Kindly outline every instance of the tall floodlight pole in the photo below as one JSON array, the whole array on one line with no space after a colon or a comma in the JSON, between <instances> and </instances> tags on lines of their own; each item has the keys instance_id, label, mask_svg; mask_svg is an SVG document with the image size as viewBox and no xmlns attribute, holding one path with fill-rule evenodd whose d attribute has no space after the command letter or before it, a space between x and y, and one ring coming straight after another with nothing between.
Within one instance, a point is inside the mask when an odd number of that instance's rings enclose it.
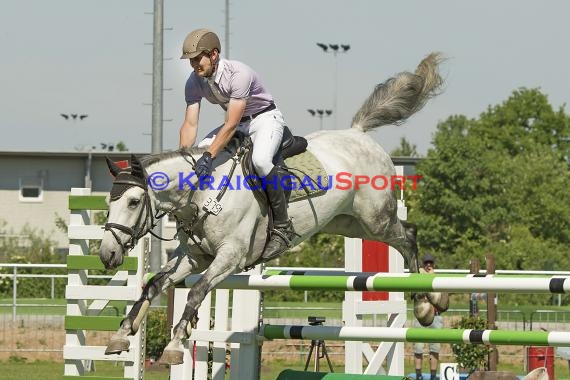
<instances>
[{"instance_id":1,"label":"tall floodlight pole","mask_svg":"<svg viewBox=\"0 0 570 380\"><path fill-rule=\"evenodd\" d=\"M224 48L225 52L224 53L225 58L229 59L230 57L230 0L225 0L225 44Z\"/></svg>"},{"instance_id":2,"label":"tall floodlight pole","mask_svg":"<svg viewBox=\"0 0 570 380\"><path fill-rule=\"evenodd\" d=\"M347 53L351 46L347 44L333 44L317 43L317 46L321 48L324 53L333 53L334 65L333 90L333 104L334 124L334 128L337 129L338 127L337 117L338 113L338 106L337 108L338 100L338 53Z\"/></svg>"},{"instance_id":3,"label":"tall floodlight pole","mask_svg":"<svg viewBox=\"0 0 570 380\"><path fill-rule=\"evenodd\" d=\"M151 153L156 154L162 152L163 146L163 0L154 0L153 29L153 73L152 96L152 146ZM161 262L162 252L161 241L152 235L151 242L150 268L153 273L157 273L161 267ZM154 229L155 234L162 236L162 221L159 219ZM160 305L160 297L153 299L153 305Z\"/></svg>"},{"instance_id":4,"label":"tall floodlight pole","mask_svg":"<svg viewBox=\"0 0 570 380\"><path fill-rule=\"evenodd\" d=\"M326 117L330 117L333 112L332 110L326 109L327 110L319 109L308 109L307 111L312 115L310 116L315 116L319 118L320 119L319 126L319 130L323 130L323 118Z\"/></svg>"}]
</instances>

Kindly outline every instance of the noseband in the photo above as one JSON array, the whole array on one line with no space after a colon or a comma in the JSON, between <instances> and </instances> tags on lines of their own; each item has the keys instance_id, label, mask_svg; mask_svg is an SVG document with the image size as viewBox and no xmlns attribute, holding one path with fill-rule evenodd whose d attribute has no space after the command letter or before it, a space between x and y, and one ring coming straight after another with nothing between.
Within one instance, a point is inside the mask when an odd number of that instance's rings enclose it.
<instances>
[{"instance_id":1,"label":"noseband","mask_svg":"<svg viewBox=\"0 0 570 380\"><path fill-rule=\"evenodd\" d=\"M151 201L149 195L146 181L127 173L120 173L117 178L113 183L113 188L111 192L111 201L118 199L123 195L125 191L134 186L141 187L144 191L143 204L133 226L129 227L121 224L107 222L104 226L104 231L110 231L119 245L121 246L124 251L130 250L136 246L137 242L141 238L148 232L156 236L152 231L155 225L152 213ZM123 244L115 230L121 231L129 236L129 240ZM143 223L139 227L145 211L147 213ZM115 186L119 184L119 189ZM147 230L147 225L149 226Z\"/></svg>"}]
</instances>

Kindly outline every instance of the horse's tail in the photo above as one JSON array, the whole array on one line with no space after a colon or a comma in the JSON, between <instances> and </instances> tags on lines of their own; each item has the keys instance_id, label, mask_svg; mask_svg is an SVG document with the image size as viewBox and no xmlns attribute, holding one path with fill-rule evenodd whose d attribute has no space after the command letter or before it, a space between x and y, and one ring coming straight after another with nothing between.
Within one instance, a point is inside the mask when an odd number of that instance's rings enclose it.
<instances>
[{"instance_id":1,"label":"horse's tail","mask_svg":"<svg viewBox=\"0 0 570 380\"><path fill-rule=\"evenodd\" d=\"M352 127L366 132L372 129L391 124L401 125L408 118L423 107L429 99L440 93L444 82L438 71L438 66L444 59L440 53L431 53L421 61L414 73L402 72L375 87L373 92L355 115L352 122Z\"/></svg>"}]
</instances>

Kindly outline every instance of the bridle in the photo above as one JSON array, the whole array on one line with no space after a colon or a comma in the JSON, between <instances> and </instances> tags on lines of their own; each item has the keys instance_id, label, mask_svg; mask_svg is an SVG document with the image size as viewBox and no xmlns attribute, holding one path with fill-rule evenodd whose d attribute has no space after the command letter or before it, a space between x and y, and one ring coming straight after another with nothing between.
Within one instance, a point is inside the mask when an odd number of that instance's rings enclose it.
<instances>
[{"instance_id":1,"label":"bridle","mask_svg":"<svg viewBox=\"0 0 570 380\"><path fill-rule=\"evenodd\" d=\"M106 231L110 231L118 244L122 247L123 251L132 250L136 245L139 239L148 233L162 240L167 241L175 239L166 239L155 234L153 230L156 225L155 221L163 217L166 213L153 215L150 197L148 190L146 179L141 179L128 173L123 172L118 175L116 180L113 182L113 186L119 185L123 185L123 190L116 194L111 193L111 200L120 198L124 192L134 186L142 188L144 192L142 203L143 203L134 225L130 227L120 224L107 222L103 228ZM122 242L115 230L119 230L130 237L126 242ZM141 224L145 212L146 216Z\"/></svg>"},{"instance_id":2,"label":"bridle","mask_svg":"<svg viewBox=\"0 0 570 380\"><path fill-rule=\"evenodd\" d=\"M215 198L210 198L201 208L204 212L201 217L198 217L199 206L192 202L196 209L196 214L192 220L188 223L177 220L178 227L177 232L172 239L167 239L157 235L153 231L157 220L163 217L167 212L153 214L152 206L148 188L147 178L139 164L137 164L136 174L134 174L124 171L118 173L114 181L110 196L111 201L121 198L126 191L134 186L139 187L144 190L143 200L143 204L133 226L129 227L121 224L108 222L102 227L106 231L110 231L116 241L122 248L125 251L133 249L141 238L148 233L157 238L164 241L171 241L177 238L178 231L183 230L189 237L199 248L203 253L207 253L202 246L201 242L194 237L194 226L202 224L209 215L218 215L222 208L219 203L226 192L227 186L223 187ZM246 148L240 148L236 154L232 157L233 162L228 177L230 180L238 163L245 152ZM192 155L182 151L180 152L186 161L190 158L193 170L196 165L196 161ZM122 242L115 230L119 230L130 237L126 242ZM188 195L186 191L181 197ZM144 222L141 222L145 212Z\"/></svg>"}]
</instances>

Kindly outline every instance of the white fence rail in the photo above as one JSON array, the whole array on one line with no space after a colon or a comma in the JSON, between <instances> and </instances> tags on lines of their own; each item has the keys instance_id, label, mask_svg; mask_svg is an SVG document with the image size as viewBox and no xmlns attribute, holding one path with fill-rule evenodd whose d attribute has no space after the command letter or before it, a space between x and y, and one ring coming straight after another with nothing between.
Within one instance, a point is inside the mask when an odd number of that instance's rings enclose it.
<instances>
[{"instance_id":1,"label":"white fence rail","mask_svg":"<svg viewBox=\"0 0 570 380\"><path fill-rule=\"evenodd\" d=\"M67 264L46 264L0 263L0 280L4 279L8 279L11 283L12 292L11 296L12 322L17 321L17 311L18 307L27 307L34 306L51 307L60 306L64 307L66 305L44 304L18 303L18 287L19 279L36 278L46 278L50 279L50 299L56 299L56 287L55 280L59 278L64 279L66 284L67 276ZM61 270L62 274L50 273L22 273L22 271L30 269L42 269L51 270L56 269ZM113 276L105 275L89 275L88 279L109 279ZM6 304L0 304L1 307L6 307ZM44 297L36 297L39 298L46 298Z\"/></svg>"}]
</instances>

